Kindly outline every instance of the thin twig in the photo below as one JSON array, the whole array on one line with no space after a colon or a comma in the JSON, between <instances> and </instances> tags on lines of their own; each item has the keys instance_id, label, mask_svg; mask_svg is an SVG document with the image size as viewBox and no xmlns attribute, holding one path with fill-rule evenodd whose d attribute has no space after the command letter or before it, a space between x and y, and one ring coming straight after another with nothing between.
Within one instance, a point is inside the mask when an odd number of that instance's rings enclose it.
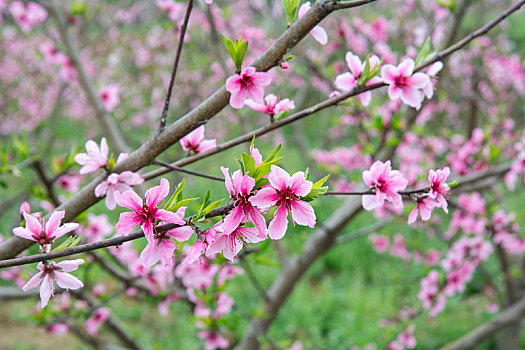
<instances>
[{"instance_id":1,"label":"thin twig","mask_svg":"<svg viewBox=\"0 0 525 350\"><path fill-rule=\"evenodd\" d=\"M164 105L161 116L158 133L162 133L165 129L168 111L175 79L179 63L185 36L186 31L189 20L190 15L193 7L193 0L188 0L185 15L179 34L179 41L177 47L177 49L172 71L169 85Z\"/></svg>"},{"instance_id":2,"label":"thin twig","mask_svg":"<svg viewBox=\"0 0 525 350\"><path fill-rule=\"evenodd\" d=\"M168 163L156 160L152 163L154 164L162 166L168 169L196 176L201 177L212 180L224 182L224 178L218 177L211 175L190 170Z\"/></svg>"}]
</instances>

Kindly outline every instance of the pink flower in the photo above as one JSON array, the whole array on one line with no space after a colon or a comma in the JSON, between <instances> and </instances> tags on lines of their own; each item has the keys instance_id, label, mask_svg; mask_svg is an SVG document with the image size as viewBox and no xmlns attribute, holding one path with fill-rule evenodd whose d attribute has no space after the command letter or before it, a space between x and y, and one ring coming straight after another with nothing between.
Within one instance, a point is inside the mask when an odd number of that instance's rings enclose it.
<instances>
[{"instance_id":1,"label":"pink flower","mask_svg":"<svg viewBox=\"0 0 525 350\"><path fill-rule=\"evenodd\" d=\"M447 203L446 199L450 191L450 187L445 182L450 173L449 167L445 167L444 169L439 169L435 172L432 168L429 172L428 178L430 183L429 197L435 199L440 205L447 214L448 212Z\"/></svg>"},{"instance_id":2,"label":"pink flower","mask_svg":"<svg viewBox=\"0 0 525 350\"><path fill-rule=\"evenodd\" d=\"M246 100L250 99L257 103L263 103L264 91L264 86L271 84L271 77L269 73L265 72L256 72L255 67L245 67L240 74L236 74L228 78L226 82L226 89L231 93L230 100L230 105L234 108L238 109L242 108Z\"/></svg>"},{"instance_id":3,"label":"pink flower","mask_svg":"<svg viewBox=\"0 0 525 350\"><path fill-rule=\"evenodd\" d=\"M193 263L203 255L206 251L209 245L214 242L217 237L217 230L223 222L218 222L214 226L204 233L200 233L198 238L192 247L191 247L182 263L184 265L189 265Z\"/></svg>"},{"instance_id":4,"label":"pink flower","mask_svg":"<svg viewBox=\"0 0 525 350\"><path fill-rule=\"evenodd\" d=\"M116 205L115 198L115 193L118 192L122 193L126 191L132 190L131 186L142 184L144 180L140 174L129 171L125 171L119 174L113 173L109 175L107 179L99 184L95 189L95 196L100 197L106 196L105 204L107 208L111 210L115 209Z\"/></svg>"},{"instance_id":5,"label":"pink flower","mask_svg":"<svg viewBox=\"0 0 525 350\"><path fill-rule=\"evenodd\" d=\"M22 288L25 291L34 288L41 283L40 290L41 307L44 308L47 304L54 291L53 281L56 281L59 287L66 289L77 289L83 287L83 283L75 277L66 272L77 270L78 266L84 263L84 259L77 259L75 260L63 261L59 263L52 262L52 261L45 265L42 262L38 264L37 268L41 271L32 277Z\"/></svg>"},{"instance_id":6,"label":"pink flower","mask_svg":"<svg viewBox=\"0 0 525 350\"><path fill-rule=\"evenodd\" d=\"M400 96L402 101L413 108L420 109L422 100L424 98L422 90L431 82L427 74L420 72L413 74L414 67L415 65L412 59L407 58L400 63L398 67L388 64L382 67L381 75L383 82L389 85L388 92L390 99L397 100Z\"/></svg>"},{"instance_id":7,"label":"pink flower","mask_svg":"<svg viewBox=\"0 0 525 350\"><path fill-rule=\"evenodd\" d=\"M45 8L35 2L29 2L25 4L21 1L13 1L10 6L9 10L11 14L23 32L26 33L35 27L39 25L45 21L47 17L47 12Z\"/></svg>"},{"instance_id":8,"label":"pink flower","mask_svg":"<svg viewBox=\"0 0 525 350\"><path fill-rule=\"evenodd\" d=\"M351 91L359 81L366 67L366 62L361 62L360 58L351 52L346 52L346 61L350 72L343 73L337 76L335 82L335 86L342 91ZM364 106L368 106L371 99L371 91L367 91L359 95L361 102ZM373 54L369 59L369 69L371 71L380 64L380 58ZM370 85L381 81L377 76L368 81L365 85Z\"/></svg>"},{"instance_id":9,"label":"pink flower","mask_svg":"<svg viewBox=\"0 0 525 350\"><path fill-rule=\"evenodd\" d=\"M427 221L430 219L431 215L433 209L440 205L434 200L430 198L423 196L417 197L417 203L413 210L410 213L408 217L408 224L411 224L415 222L418 216L418 212L420 213L422 221Z\"/></svg>"},{"instance_id":10,"label":"pink flower","mask_svg":"<svg viewBox=\"0 0 525 350\"><path fill-rule=\"evenodd\" d=\"M219 252L223 253L224 257L231 261L236 257L238 253L242 248L244 244L257 243L263 240L255 228L238 226L231 232L226 234L219 231L222 229L218 228L219 233L215 241L208 246L206 254L209 257Z\"/></svg>"},{"instance_id":11,"label":"pink flower","mask_svg":"<svg viewBox=\"0 0 525 350\"><path fill-rule=\"evenodd\" d=\"M59 185L66 190L71 193L74 193L78 191L82 182L82 176L78 175L61 175L57 180L57 184Z\"/></svg>"},{"instance_id":12,"label":"pink flower","mask_svg":"<svg viewBox=\"0 0 525 350\"><path fill-rule=\"evenodd\" d=\"M207 350L224 349L228 347L229 345L229 341L214 331L212 330L205 330L198 333L198 337L206 341L205 345L205 349Z\"/></svg>"},{"instance_id":13,"label":"pink flower","mask_svg":"<svg viewBox=\"0 0 525 350\"><path fill-rule=\"evenodd\" d=\"M321 44L323 45L327 44L328 40L327 34L325 30L320 25L316 26L311 30L309 34L313 36L313 38ZM298 13L298 18L300 19L301 18L310 10L311 6L310 2L307 2L300 6Z\"/></svg>"},{"instance_id":14,"label":"pink flower","mask_svg":"<svg viewBox=\"0 0 525 350\"><path fill-rule=\"evenodd\" d=\"M397 338L397 340L400 344L409 349L414 349L417 343L413 333L415 329L415 326L411 325L405 331L400 333Z\"/></svg>"},{"instance_id":15,"label":"pink flower","mask_svg":"<svg viewBox=\"0 0 525 350\"><path fill-rule=\"evenodd\" d=\"M255 179L246 174L242 175L240 170L235 171L230 178L228 168L220 167L225 177L225 185L227 190L230 195L231 201L235 206L231 212L224 218L224 222L222 226L222 231L224 235L230 234L232 232L241 224L249 220L253 222L259 234L260 238L266 239L266 225L265 220L259 209L255 208L250 201L251 193L255 185Z\"/></svg>"},{"instance_id":16,"label":"pink flower","mask_svg":"<svg viewBox=\"0 0 525 350\"><path fill-rule=\"evenodd\" d=\"M266 209L274 205L278 206L273 219L268 228L268 233L271 239L281 239L286 232L288 224L287 215L290 211L293 222L304 226L308 226L313 228L316 222L316 217L312 206L299 198L308 195L312 188L313 182L305 180L304 172L298 172L291 176L279 166L272 165L269 176L270 186L259 190L254 197L250 198L250 202L254 205L262 209Z\"/></svg>"},{"instance_id":17,"label":"pink flower","mask_svg":"<svg viewBox=\"0 0 525 350\"><path fill-rule=\"evenodd\" d=\"M434 85L437 81L437 79L436 75L441 71L443 67L443 62L439 61L431 65L426 72L426 73L429 77L430 78L428 83L423 89L423 91L427 98L429 99L433 97L434 89Z\"/></svg>"},{"instance_id":18,"label":"pink flower","mask_svg":"<svg viewBox=\"0 0 525 350\"><path fill-rule=\"evenodd\" d=\"M26 201L25 201L21 204L20 209L20 216L23 221L24 217L24 215L23 217L24 212L29 214L30 212L30 204ZM29 215L31 215L37 219L40 219L42 214L40 212L36 212L31 214Z\"/></svg>"},{"instance_id":19,"label":"pink flower","mask_svg":"<svg viewBox=\"0 0 525 350\"><path fill-rule=\"evenodd\" d=\"M101 324L105 323L109 317L112 310L106 307L96 308L91 317L85 321L84 325L88 334L92 336L96 335Z\"/></svg>"},{"instance_id":20,"label":"pink flower","mask_svg":"<svg viewBox=\"0 0 525 350\"><path fill-rule=\"evenodd\" d=\"M52 213L47 221L43 220L42 225L39 220L26 212L22 212L26 222L26 227L18 227L13 229L14 234L22 238L34 241L43 247L50 245L53 241L78 228L79 224L77 223L67 223L59 227L61 221L65 215L65 211L57 211ZM44 222L46 226L43 226Z\"/></svg>"},{"instance_id":21,"label":"pink flower","mask_svg":"<svg viewBox=\"0 0 525 350\"><path fill-rule=\"evenodd\" d=\"M169 191L169 183L166 179L162 178L159 186L151 188L146 192L144 201L132 190L127 191L122 194L116 191L114 195L116 203L120 206L134 210L130 212L121 213L116 228L118 232L124 235L129 234L135 226L140 225L150 245L154 242L154 227L158 221L180 225L184 225L187 223L180 218L177 214L157 207L158 203L168 195Z\"/></svg>"},{"instance_id":22,"label":"pink flower","mask_svg":"<svg viewBox=\"0 0 525 350\"><path fill-rule=\"evenodd\" d=\"M160 9L168 11L168 15L170 19L174 22L178 21L179 20L183 17L185 11L185 7L184 4L170 0L156 0L156 4Z\"/></svg>"},{"instance_id":23,"label":"pink flower","mask_svg":"<svg viewBox=\"0 0 525 350\"><path fill-rule=\"evenodd\" d=\"M244 103L254 110L267 114L271 115L275 115L283 111L288 111L296 108L293 100L289 100L288 98L281 100L276 96L272 94L270 94L265 97L265 103L257 103L251 100L246 100Z\"/></svg>"},{"instance_id":24,"label":"pink flower","mask_svg":"<svg viewBox=\"0 0 525 350\"><path fill-rule=\"evenodd\" d=\"M46 331L50 334L57 336L65 335L69 330L69 328L67 324L65 323L61 323L57 322L50 325L46 328Z\"/></svg>"},{"instance_id":25,"label":"pink flower","mask_svg":"<svg viewBox=\"0 0 525 350\"><path fill-rule=\"evenodd\" d=\"M120 88L118 84L113 84L100 88L98 94L100 98L102 104L104 108L107 112L111 112L120 102L120 98L119 94L120 92Z\"/></svg>"},{"instance_id":26,"label":"pink flower","mask_svg":"<svg viewBox=\"0 0 525 350\"><path fill-rule=\"evenodd\" d=\"M212 139L208 140L204 139L204 135L205 129L204 125L197 128L182 138L181 137L180 143L184 151L197 153L202 152L212 149L216 147L216 140Z\"/></svg>"},{"instance_id":27,"label":"pink flower","mask_svg":"<svg viewBox=\"0 0 525 350\"><path fill-rule=\"evenodd\" d=\"M74 156L74 160L79 164L83 166L79 171L80 174L85 174L94 172L101 168L105 168L107 163L108 153L108 148L107 143L104 137L101 140L100 149L94 141L90 140L86 142L85 146L87 153L80 153Z\"/></svg>"},{"instance_id":28,"label":"pink flower","mask_svg":"<svg viewBox=\"0 0 525 350\"><path fill-rule=\"evenodd\" d=\"M187 241L193 234L193 229L188 226L181 226L165 232L157 232L153 242L149 242L140 255L140 262L146 267L151 267L160 259L165 267L172 267L175 265L174 256L174 252L178 245L172 240L172 238L180 242ZM185 223L183 219L186 207L181 207L175 214L179 220Z\"/></svg>"},{"instance_id":29,"label":"pink flower","mask_svg":"<svg viewBox=\"0 0 525 350\"><path fill-rule=\"evenodd\" d=\"M390 160L384 163L380 161L376 161L371 167L370 170L365 170L362 175L364 182L374 191L375 195L362 195L362 204L365 210L371 210L383 206L386 200L392 202L393 206L399 208L403 208L402 196L397 192L403 190L407 187L408 182L398 170L391 170L391 165Z\"/></svg>"},{"instance_id":30,"label":"pink flower","mask_svg":"<svg viewBox=\"0 0 525 350\"><path fill-rule=\"evenodd\" d=\"M86 237L88 242L93 242L101 240L105 237L109 235L113 230L113 226L109 224L108 220L107 215L103 214L99 215L95 215L90 212L87 216L88 222L88 226L84 228L81 232L82 236Z\"/></svg>"},{"instance_id":31,"label":"pink flower","mask_svg":"<svg viewBox=\"0 0 525 350\"><path fill-rule=\"evenodd\" d=\"M388 236L373 234L369 235L369 239L373 246L374 250L378 253L383 253L387 251L390 244L390 240Z\"/></svg>"}]
</instances>

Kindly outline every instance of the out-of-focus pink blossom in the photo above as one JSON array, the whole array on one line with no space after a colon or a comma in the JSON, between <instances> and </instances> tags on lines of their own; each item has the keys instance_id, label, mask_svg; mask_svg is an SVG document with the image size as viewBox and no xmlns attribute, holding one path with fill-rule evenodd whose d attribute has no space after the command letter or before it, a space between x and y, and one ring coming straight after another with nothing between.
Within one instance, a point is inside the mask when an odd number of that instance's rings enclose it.
<instances>
[{"instance_id":1,"label":"out-of-focus pink blossom","mask_svg":"<svg viewBox=\"0 0 525 350\"><path fill-rule=\"evenodd\" d=\"M78 171L81 175L94 172L101 168L105 168L107 163L108 153L109 152L106 139L104 136L101 140L100 149L94 141L90 140L86 142L85 146L87 153L79 153L75 155L74 160L79 164L83 167Z\"/></svg>"},{"instance_id":2,"label":"out-of-focus pink blossom","mask_svg":"<svg viewBox=\"0 0 525 350\"><path fill-rule=\"evenodd\" d=\"M46 20L47 16L47 12L45 8L35 2L29 2L25 3L21 1L14 1L10 4L9 11L22 31L27 34L32 29L37 26L41 24Z\"/></svg>"},{"instance_id":3,"label":"out-of-focus pink blossom","mask_svg":"<svg viewBox=\"0 0 525 350\"><path fill-rule=\"evenodd\" d=\"M115 198L115 193L118 192L122 193L133 189L130 187L141 184L145 181L140 174L129 171L125 171L119 174L113 173L109 175L107 179L99 184L95 189L95 196L100 197L106 196L105 204L107 208L111 210L115 209L116 205Z\"/></svg>"},{"instance_id":4,"label":"out-of-focus pink blossom","mask_svg":"<svg viewBox=\"0 0 525 350\"><path fill-rule=\"evenodd\" d=\"M214 331L212 330L203 330L198 333L198 337L201 339L205 340L205 349L207 350L224 349L228 347L229 345L229 341Z\"/></svg>"},{"instance_id":5,"label":"out-of-focus pink blossom","mask_svg":"<svg viewBox=\"0 0 525 350\"><path fill-rule=\"evenodd\" d=\"M96 308L91 317L85 321L84 326L88 334L92 336L97 335L100 325L106 322L109 317L111 313L111 309L106 307Z\"/></svg>"},{"instance_id":6,"label":"out-of-focus pink blossom","mask_svg":"<svg viewBox=\"0 0 525 350\"><path fill-rule=\"evenodd\" d=\"M250 99L257 103L264 104L264 87L270 84L272 79L269 73L265 72L257 72L254 67L244 67L240 74L236 74L228 78L226 82L226 89L231 93L230 100L230 105L234 108L238 109L243 107L246 100Z\"/></svg>"},{"instance_id":7,"label":"out-of-focus pink blossom","mask_svg":"<svg viewBox=\"0 0 525 350\"><path fill-rule=\"evenodd\" d=\"M387 251L390 244L390 240L388 236L374 234L369 235L369 239L374 249L377 253L383 253Z\"/></svg>"},{"instance_id":8,"label":"out-of-focus pink blossom","mask_svg":"<svg viewBox=\"0 0 525 350\"><path fill-rule=\"evenodd\" d=\"M321 44L323 45L327 44L328 41L328 37L326 32L323 27L322 27L318 25L311 30L309 34L313 36L313 38ZM309 1L303 4L302 4L298 11L298 16L299 20L301 18L310 10L311 6L310 2Z\"/></svg>"},{"instance_id":9,"label":"out-of-focus pink blossom","mask_svg":"<svg viewBox=\"0 0 525 350\"><path fill-rule=\"evenodd\" d=\"M184 151L197 153L206 151L215 148L217 144L215 139L209 139L211 140L204 139L205 128L203 124L197 128L182 138L181 137L180 143Z\"/></svg>"},{"instance_id":10,"label":"out-of-focus pink blossom","mask_svg":"<svg viewBox=\"0 0 525 350\"><path fill-rule=\"evenodd\" d=\"M82 182L82 177L78 175L62 175L57 179L56 183L60 186L66 190L71 193L76 193L79 189Z\"/></svg>"},{"instance_id":11,"label":"out-of-focus pink blossom","mask_svg":"<svg viewBox=\"0 0 525 350\"><path fill-rule=\"evenodd\" d=\"M365 70L366 62L361 62L360 58L351 52L346 52L346 62L350 72L343 73L337 76L335 82L335 86L339 89L345 92L350 91L356 86ZM371 99L371 91L367 91L358 95L362 104L367 107ZM370 71L380 65L380 58L373 54L369 59L369 67ZM380 77L373 77L364 85L371 85L381 81Z\"/></svg>"},{"instance_id":12,"label":"out-of-focus pink blossom","mask_svg":"<svg viewBox=\"0 0 525 350\"><path fill-rule=\"evenodd\" d=\"M120 87L116 83L111 85L105 86L99 89L98 95L104 108L107 112L112 112L116 106L120 103Z\"/></svg>"},{"instance_id":13,"label":"out-of-focus pink blossom","mask_svg":"<svg viewBox=\"0 0 525 350\"><path fill-rule=\"evenodd\" d=\"M86 238L88 242L95 242L101 240L113 232L113 225L109 224L108 220L107 215L103 214L99 215L95 215L91 213L87 214L88 224L86 227L81 230L81 234Z\"/></svg>"}]
</instances>

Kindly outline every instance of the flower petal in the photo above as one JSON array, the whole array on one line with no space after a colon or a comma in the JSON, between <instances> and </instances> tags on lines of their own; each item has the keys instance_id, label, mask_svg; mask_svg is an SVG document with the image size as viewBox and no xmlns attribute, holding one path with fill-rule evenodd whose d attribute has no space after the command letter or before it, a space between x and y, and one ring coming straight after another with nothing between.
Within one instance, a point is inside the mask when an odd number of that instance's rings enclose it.
<instances>
[{"instance_id":1,"label":"flower petal","mask_svg":"<svg viewBox=\"0 0 525 350\"><path fill-rule=\"evenodd\" d=\"M64 272L55 271L54 273L57 284L62 288L67 289L76 289L81 288L85 285L78 278L68 273Z\"/></svg>"},{"instance_id":2,"label":"flower petal","mask_svg":"<svg viewBox=\"0 0 525 350\"><path fill-rule=\"evenodd\" d=\"M287 215L288 212L285 205L281 205L276 211L273 219L270 224L268 228L268 234L270 238L276 240L281 239L285 235L287 228L288 224Z\"/></svg>"}]
</instances>

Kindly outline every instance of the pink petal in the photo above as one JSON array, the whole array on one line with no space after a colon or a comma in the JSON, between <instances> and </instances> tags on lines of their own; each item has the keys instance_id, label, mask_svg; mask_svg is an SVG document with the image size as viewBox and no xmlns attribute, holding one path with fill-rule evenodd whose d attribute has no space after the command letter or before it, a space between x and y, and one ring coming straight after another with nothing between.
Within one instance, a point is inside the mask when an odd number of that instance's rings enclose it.
<instances>
[{"instance_id":1,"label":"pink petal","mask_svg":"<svg viewBox=\"0 0 525 350\"><path fill-rule=\"evenodd\" d=\"M243 209L239 206L236 206L230 213L230 214L225 217L224 222L222 226L223 234L227 235L231 233L239 227L245 216Z\"/></svg>"},{"instance_id":2,"label":"pink petal","mask_svg":"<svg viewBox=\"0 0 525 350\"><path fill-rule=\"evenodd\" d=\"M242 241L239 240L236 236L232 238L233 237L224 236L227 237L225 246L222 252L225 258L231 261L237 256L238 252L242 249L243 245Z\"/></svg>"},{"instance_id":3,"label":"pink petal","mask_svg":"<svg viewBox=\"0 0 525 350\"><path fill-rule=\"evenodd\" d=\"M251 192L255 185L255 179L247 175L246 175L241 179L240 188L240 193L247 195Z\"/></svg>"},{"instance_id":4,"label":"pink petal","mask_svg":"<svg viewBox=\"0 0 525 350\"><path fill-rule=\"evenodd\" d=\"M77 223L67 223L57 229L54 233L55 239L62 237L65 234L77 229L79 226L79 224Z\"/></svg>"},{"instance_id":5,"label":"pink petal","mask_svg":"<svg viewBox=\"0 0 525 350\"><path fill-rule=\"evenodd\" d=\"M402 91L397 85L393 84L390 84L388 88L388 95L391 100L395 100L399 98L401 96L402 92Z\"/></svg>"},{"instance_id":6,"label":"pink petal","mask_svg":"<svg viewBox=\"0 0 525 350\"><path fill-rule=\"evenodd\" d=\"M244 94L243 94L239 92L232 92L230 98L230 104L232 108L238 109L242 108L244 104L245 98Z\"/></svg>"},{"instance_id":7,"label":"pink petal","mask_svg":"<svg viewBox=\"0 0 525 350\"><path fill-rule=\"evenodd\" d=\"M411 86L415 88L423 88L427 85L431 83L429 78L426 74L418 72L408 79Z\"/></svg>"},{"instance_id":8,"label":"pink petal","mask_svg":"<svg viewBox=\"0 0 525 350\"><path fill-rule=\"evenodd\" d=\"M17 227L13 229L13 234L22 238L34 241L36 241L34 237L32 237L33 234L28 230L25 228L21 227Z\"/></svg>"},{"instance_id":9,"label":"pink petal","mask_svg":"<svg viewBox=\"0 0 525 350\"><path fill-rule=\"evenodd\" d=\"M315 226L316 221L316 217L313 209L309 203L299 200L297 200L290 203L291 207L291 212L292 220L298 224L304 226L308 226L312 228Z\"/></svg>"},{"instance_id":10,"label":"pink petal","mask_svg":"<svg viewBox=\"0 0 525 350\"><path fill-rule=\"evenodd\" d=\"M147 246L143 249L140 255L139 259L142 265L146 267L150 267L154 265L155 263L161 259L162 252L161 245L157 245L157 242L148 243Z\"/></svg>"},{"instance_id":11,"label":"pink petal","mask_svg":"<svg viewBox=\"0 0 525 350\"><path fill-rule=\"evenodd\" d=\"M225 180L225 184L228 194L230 194L230 196L234 196L235 194L235 193L232 180L230 175L229 174L229 168L226 168L221 166L220 169L224 176Z\"/></svg>"},{"instance_id":12,"label":"pink petal","mask_svg":"<svg viewBox=\"0 0 525 350\"><path fill-rule=\"evenodd\" d=\"M362 67L363 65L359 57L355 55L351 52L347 52L345 57L346 61L347 64L354 77L360 76L363 72L363 68Z\"/></svg>"},{"instance_id":13,"label":"pink petal","mask_svg":"<svg viewBox=\"0 0 525 350\"><path fill-rule=\"evenodd\" d=\"M230 76L226 81L226 90L233 94L237 92L241 89L242 85L241 84L241 79L239 75L232 75L234 76Z\"/></svg>"},{"instance_id":14,"label":"pink petal","mask_svg":"<svg viewBox=\"0 0 525 350\"><path fill-rule=\"evenodd\" d=\"M228 235L223 235L215 240L214 242L209 245L206 251L206 257L210 257L220 252L225 248L226 244L226 240L228 239Z\"/></svg>"},{"instance_id":15,"label":"pink petal","mask_svg":"<svg viewBox=\"0 0 525 350\"><path fill-rule=\"evenodd\" d=\"M108 147L107 142L105 137L102 137L101 141L100 152L106 159L108 155Z\"/></svg>"},{"instance_id":16,"label":"pink petal","mask_svg":"<svg viewBox=\"0 0 525 350\"><path fill-rule=\"evenodd\" d=\"M155 219L157 219L166 223L171 223L180 225L184 225L187 223L182 219L175 213L166 210L160 209L156 212L155 217Z\"/></svg>"},{"instance_id":17,"label":"pink petal","mask_svg":"<svg viewBox=\"0 0 525 350\"><path fill-rule=\"evenodd\" d=\"M217 147L217 143L215 139L212 139L208 140L204 140L201 142L200 143L198 149L197 147L197 152L204 152L213 149Z\"/></svg>"},{"instance_id":18,"label":"pink petal","mask_svg":"<svg viewBox=\"0 0 525 350\"><path fill-rule=\"evenodd\" d=\"M421 96L420 92L416 89L410 87L406 87L402 90L401 97L402 101L408 105L418 110L421 106Z\"/></svg>"},{"instance_id":19,"label":"pink petal","mask_svg":"<svg viewBox=\"0 0 525 350\"><path fill-rule=\"evenodd\" d=\"M382 67L381 72L381 77L383 81L387 84L393 84L398 74L397 68L391 64L387 64Z\"/></svg>"},{"instance_id":20,"label":"pink petal","mask_svg":"<svg viewBox=\"0 0 525 350\"><path fill-rule=\"evenodd\" d=\"M80 265L84 263L84 260L82 259L77 259L73 260L68 260L62 261L54 265L56 266L63 270L65 272L70 272L76 270L79 266Z\"/></svg>"},{"instance_id":21,"label":"pink petal","mask_svg":"<svg viewBox=\"0 0 525 350\"><path fill-rule=\"evenodd\" d=\"M24 291L25 291L35 288L41 281L44 276L44 272L40 272L36 274L22 287L23 292Z\"/></svg>"},{"instance_id":22,"label":"pink petal","mask_svg":"<svg viewBox=\"0 0 525 350\"><path fill-rule=\"evenodd\" d=\"M311 30L309 34L313 36L315 40L321 44L322 45L326 45L328 41L328 39L326 31L320 26L316 26Z\"/></svg>"},{"instance_id":23,"label":"pink petal","mask_svg":"<svg viewBox=\"0 0 525 350\"><path fill-rule=\"evenodd\" d=\"M95 190L94 192L96 197L102 197L107 193L108 189L108 183L107 181L103 181L103 182L96 186Z\"/></svg>"},{"instance_id":24,"label":"pink petal","mask_svg":"<svg viewBox=\"0 0 525 350\"><path fill-rule=\"evenodd\" d=\"M354 88L355 84L355 77L350 73L348 71L337 76L334 83L337 89L344 91L350 91Z\"/></svg>"},{"instance_id":25,"label":"pink petal","mask_svg":"<svg viewBox=\"0 0 525 350\"><path fill-rule=\"evenodd\" d=\"M414 223L417 219L418 213L418 204L415 204L417 205L413 208L408 217L408 224L410 225Z\"/></svg>"},{"instance_id":26,"label":"pink petal","mask_svg":"<svg viewBox=\"0 0 525 350\"><path fill-rule=\"evenodd\" d=\"M197 240L188 253L186 257L181 264L185 265L189 265L195 262L205 251L205 247L204 243L199 240Z\"/></svg>"},{"instance_id":27,"label":"pink petal","mask_svg":"<svg viewBox=\"0 0 525 350\"><path fill-rule=\"evenodd\" d=\"M79 279L68 273L64 272L55 271L54 273L57 284L62 288L67 289L76 289L81 288L84 286L83 284Z\"/></svg>"},{"instance_id":28,"label":"pink petal","mask_svg":"<svg viewBox=\"0 0 525 350\"><path fill-rule=\"evenodd\" d=\"M405 59L400 63L398 67L398 74L404 77L408 77L412 75L414 68L415 64L413 60L408 58L406 59Z\"/></svg>"},{"instance_id":29,"label":"pink petal","mask_svg":"<svg viewBox=\"0 0 525 350\"><path fill-rule=\"evenodd\" d=\"M37 236L39 236L42 230L42 227L40 223L36 218L29 214L25 212L23 214L26 224L26 229Z\"/></svg>"},{"instance_id":30,"label":"pink petal","mask_svg":"<svg viewBox=\"0 0 525 350\"><path fill-rule=\"evenodd\" d=\"M257 243L262 241L267 237L261 237L256 229L249 227L239 227L238 231L237 229L238 234L242 235L242 236L246 242L251 243Z\"/></svg>"},{"instance_id":31,"label":"pink petal","mask_svg":"<svg viewBox=\"0 0 525 350\"><path fill-rule=\"evenodd\" d=\"M176 243L171 240L167 239L169 240L163 240L161 244L161 257L162 263L164 267L173 267L175 264L175 259L174 252L177 248L177 247Z\"/></svg>"},{"instance_id":32,"label":"pink petal","mask_svg":"<svg viewBox=\"0 0 525 350\"><path fill-rule=\"evenodd\" d=\"M169 190L170 188L168 180L164 179L163 177L160 181L160 186L156 186L148 190L145 195L145 201L147 206L151 208L155 207L157 204L169 194Z\"/></svg>"},{"instance_id":33,"label":"pink petal","mask_svg":"<svg viewBox=\"0 0 525 350\"><path fill-rule=\"evenodd\" d=\"M126 212L120 214L119 220L116 226L117 231L121 234L126 235L132 232L135 227L135 226L140 225L141 221L141 219L137 216L135 212Z\"/></svg>"},{"instance_id":34,"label":"pink petal","mask_svg":"<svg viewBox=\"0 0 525 350\"><path fill-rule=\"evenodd\" d=\"M44 308L47 304L54 290L53 288L53 284L48 274L46 274L43 279L40 288L41 309L42 308Z\"/></svg>"},{"instance_id":35,"label":"pink petal","mask_svg":"<svg viewBox=\"0 0 525 350\"><path fill-rule=\"evenodd\" d=\"M266 238L266 222L263 216L258 209L255 208L251 206L246 206L245 209L250 219L254 224L259 233L260 238L261 237Z\"/></svg>"},{"instance_id":36,"label":"pink petal","mask_svg":"<svg viewBox=\"0 0 525 350\"><path fill-rule=\"evenodd\" d=\"M279 167L275 165L271 165L271 171L268 178L271 185L274 189L281 190L285 190L288 186L290 182L291 178L289 174L286 171Z\"/></svg>"},{"instance_id":37,"label":"pink petal","mask_svg":"<svg viewBox=\"0 0 525 350\"><path fill-rule=\"evenodd\" d=\"M287 215L288 212L285 205L281 205L277 210L274 215L274 217L270 224L268 228L268 234L270 238L276 240L281 239L285 235L287 228L288 224Z\"/></svg>"},{"instance_id":38,"label":"pink petal","mask_svg":"<svg viewBox=\"0 0 525 350\"><path fill-rule=\"evenodd\" d=\"M294 194L300 197L303 197L309 194L313 186L312 182L305 179L304 172L301 171L294 174L291 178L289 183L290 189Z\"/></svg>"},{"instance_id":39,"label":"pink petal","mask_svg":"<svg viewBox=\"0 0 525 350\"><path fill-rule=\"evenodd\" d=\"M362 204L364 209L368 211L372 210L380 206L380 204L379 204L376 196L374 195L363 195L362 198Z\"/></svg>"},{"instance_id":40,"label":"pink petal","mask_svg":"<svg viewBox=\"0 0 525 350\"><path fill-rule=\"evenodd\" d=\"M129 209L136 211L138 211L142 210L143 202L143 201L132 189L121 194L119 192L115 192L114 197L115 201L119 206L128 208Z\"/></svg>"},{"instance_id":41,"label":"pink petal","mask_svg":"<svg viewBox=\"0 0 525 350\"><path fill-rule=\"evenodd\" d=\"M258 208L265 209L270 207L277 203L279 198L274 188L269 187L259 190L255 196L249 198L250 203Z\"/></svg>"},{"instance_id":42,"label":"pink petal","mask_svg":"<svg viewBox=\"0 0 525 350\"><path fill-rule=\"evenodd\" d=\"M305 2L307 3L302 4L300 8L299 7L298 16L299 19L310 10L311 6L310 2Z\"/></svg>"},{"instance_id":43,"label":"pink petal","mask_svg":"<svg viewBox=\"0 0 525 350\"><path fill-rule=\"evenodd\" d=\"M183 226L183 227L176 228L168 231L167 234L174 238L175 239L180 242L182 242L186 241L193 235L194 231L191 227L187 226Z\"/></svg>"},{"instance_id":44,"label":"pink petal","mask_svg":"<svg viewBox=\"0 0 525 350\"><path fill-rule=\"evenodd\" d=\"M252 80L255 85L262 86L266 86L270 84L272 80L271 76L269 73L265 72L257 72L253 75Z\"/></svg>"}]
</instances>

